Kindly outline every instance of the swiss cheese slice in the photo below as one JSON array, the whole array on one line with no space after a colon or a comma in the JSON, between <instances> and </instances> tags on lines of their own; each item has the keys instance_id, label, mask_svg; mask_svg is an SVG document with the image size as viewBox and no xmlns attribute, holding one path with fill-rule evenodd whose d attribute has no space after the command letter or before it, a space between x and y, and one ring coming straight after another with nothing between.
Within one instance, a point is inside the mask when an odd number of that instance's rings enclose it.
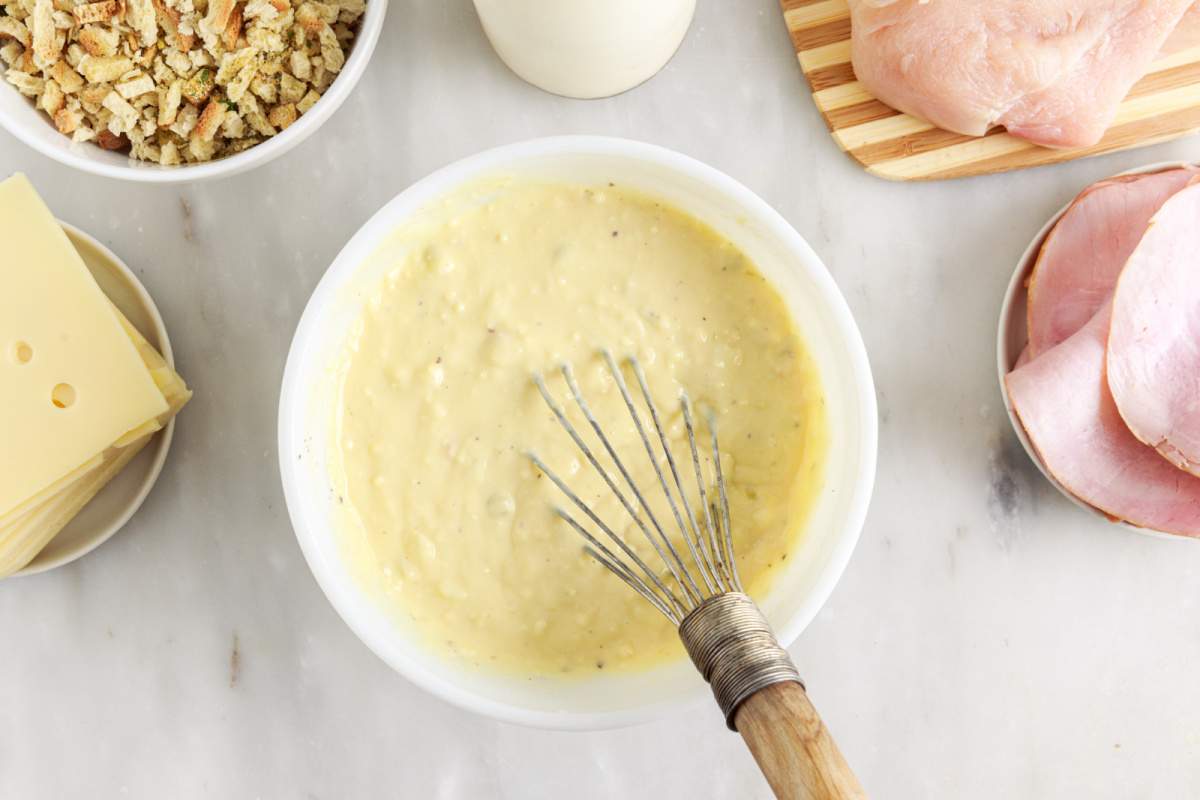
<instances>
[{"instance_id":1,"label":"swiss cheese slice","mask_svg":"<svg viewBox=\"0 0 1200 800\"><path fill-rule=\"evenodd\" d=\"M112 446L69 474L58 490L0 526L0 578L13 574L33 560L51 541L141 450L161 428L186 404L192 394L184 381L132 324L117 310L118 319L123 329L132 342L167 402L167 412L126 433Z\"/></svg>"},{"instance_id":2,"label":"swiss cheese slice","mask_svg":"<svg viewBox=\"0 0 1200 800\"><path fill-rule=\"evenodd\" d=\"M9 524L102 464L96 460L125 436L169 413L169 404L116 311L96 283L58 224L24 176L18 174L0 183L0 527Z\"/></svg>"},{"instance_id":3,"label":"swiss cheese slice","mask_svg":"<svg viewBox=\"0 0 1200 800\"><path fill-rule=\"evenodd\" d=\"M0 530L0 578L10 575L24 567L38 555L42 550L83 508L113 478L136 456L152 437L154 433L146 433L126 446L109 450L95 469L89 471L53 497L31 510Z\"/></svg>"}]
</instances>

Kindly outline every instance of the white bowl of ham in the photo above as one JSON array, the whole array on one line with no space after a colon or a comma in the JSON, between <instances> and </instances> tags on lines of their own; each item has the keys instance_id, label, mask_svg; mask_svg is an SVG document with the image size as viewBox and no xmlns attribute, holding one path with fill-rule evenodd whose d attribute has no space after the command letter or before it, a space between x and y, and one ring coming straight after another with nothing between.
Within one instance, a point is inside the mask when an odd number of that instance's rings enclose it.
<instances>
[{"instance_id":1,"label":"white bowl of ham","mask_svg":"<svg viewBox=\"0 0 1200 800\"><path fill-rule=\"evenodd\" d=\"M998 342L998 367L1005 405L1020 442L1051 483L1073 502L1122 526L1142 533L1200 538L1200 166L1168 162L1130 171L1089 186L1040 230L1022 257L1003 301Z\"/></svg>"}]
</instances>

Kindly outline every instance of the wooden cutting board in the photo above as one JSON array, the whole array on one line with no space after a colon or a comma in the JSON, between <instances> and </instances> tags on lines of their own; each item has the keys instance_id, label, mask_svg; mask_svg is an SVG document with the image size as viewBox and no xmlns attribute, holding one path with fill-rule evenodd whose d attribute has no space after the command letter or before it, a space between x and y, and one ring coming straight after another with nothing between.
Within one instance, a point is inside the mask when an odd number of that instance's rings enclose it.
<instances>
[{"instance_id":1,"label":"wooden cutting board","mask_svg":"<svg viewBox=\"0 0 1200 800\"><path fill-rule=\"evenodd\" d=\"M857 82L850 62L850 21L847 0L780 0L788 29L815 102L839 147L876 176L894 180L934 180L985 174L1054 163L1166 141L1200 131L1200 47L1160 58L1134 87L1120 107L1117 118L1101 142L1089 148L1058 150L1043 148L1006 134L999 127L980 138L951 133L882 104Z\"/></svg>"}]
</instances>

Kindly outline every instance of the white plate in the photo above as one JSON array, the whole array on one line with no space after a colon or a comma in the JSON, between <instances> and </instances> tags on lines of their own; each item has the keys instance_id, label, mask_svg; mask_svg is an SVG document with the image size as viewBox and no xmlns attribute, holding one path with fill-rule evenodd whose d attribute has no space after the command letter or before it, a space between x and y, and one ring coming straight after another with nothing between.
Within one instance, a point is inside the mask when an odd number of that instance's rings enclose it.
<instances>
[{"instance_id":1,"label":"white plate","mask_svg":"<svg viewBox=\"0 0 1200 800\"><path fill-rule=\"evenodd\" d=\"M831 442L823 490L811 514L801 543L760 605L785 645L794 641L828 598L851 556L864 520L874 480L877 436L876 399L865 348L846 303L819 258L783 218L749 190L711 167L666 149L627 140L592 137L563 137L530 141L481 153L437 172L398 195L361 228L336 258L308 302L293 341L283 379L279 424L280 469L288 508L301 548L321 588L353 631L389 665L428 691L471 710L510 722L562 729L612 728L654 718L707 695L709 690L686 659L646 672L568 680L545 677L505 676L457 666L426 650L357 584L342 557L335 530L336 502L325 459L336 405L334 370L343 339L374 289L373 271L360 269L384 237L433 202L468 182L499 175L592 184L614 181L658 197L709 224L746 254L779 290L817 364L826 400Z\"/></svg>"},{"instance_id":2,"label":"white plate","mask_svg":"<svg viewBox=\"0 0 1200 800\"><path fill-rule=\"evenodd\" d=\"M29 575L40 573L65 565L92 551L110 538L129 520L142 504L159 476L173 437L175 422L173 418L116 477L112 479L30 563L14 574ZM119 258L97 240L72 225L59 222L103 291L131 322L162 355L169 365L174 366L173 356L165 326L152 299L135 275Z\"/></svg>"},{"instance_id":3,"label":"white plate","mask_svg":"<svg viewBox=\"0 0 1200 800\"><path fill-rule=\"evenodd\" d=\"M1019 260L1004 296L1000 315L997 342L997 365L1001 396L1013 430L1028 455L1049 482L1065 497L1077 506L1121 528L1141 534L1162 538L1179 539L1176 535L1140 527L1121 521L1114 521L1103 512L1076 497L1053 476L1034 448L1016 414L1005 386L1005 377L1014 367L1028 340L1026 281L1031 274L1046 237L1073 202L1074 197L1050 218L1037 233ZM1149 173L1187 166L1187 162L1161 162L1125 171L1114 176Z\"/></svg>"}]
</instances>

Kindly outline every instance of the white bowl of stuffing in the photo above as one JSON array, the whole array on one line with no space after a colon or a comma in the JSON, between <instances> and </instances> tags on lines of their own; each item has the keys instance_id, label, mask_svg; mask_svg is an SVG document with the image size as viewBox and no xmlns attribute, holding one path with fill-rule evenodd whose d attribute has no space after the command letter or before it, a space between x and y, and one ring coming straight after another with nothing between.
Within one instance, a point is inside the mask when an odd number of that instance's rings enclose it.
<instances>
[{"instance_id":1,"label":"white bowl of stuffing","mask_svg":"<svg viewBox=\"0 0 1200 800\"><path fill-rule=\"evenodd\" d=\"M0 124L28 146L62 163L97 175L150 183L197 181L239 173L284 154L316 130L344 101L365 69L382 27L387 0L47 0L5 0L0 5Z\"/></svg>"}]
</instances>

